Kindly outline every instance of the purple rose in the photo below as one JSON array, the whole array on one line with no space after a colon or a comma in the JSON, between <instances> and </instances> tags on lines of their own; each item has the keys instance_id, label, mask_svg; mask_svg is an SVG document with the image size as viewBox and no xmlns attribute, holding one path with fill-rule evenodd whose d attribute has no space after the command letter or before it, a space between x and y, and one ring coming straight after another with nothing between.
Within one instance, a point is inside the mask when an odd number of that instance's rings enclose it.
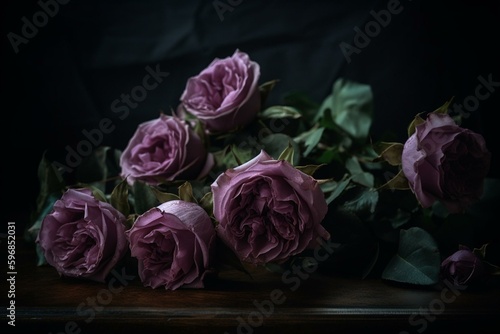
<instances>
[{"instance_id":1,"label":"purple rose","mask_svg":"<svg viewBox=\"0 0 500 334\"><path fill-rule=\"evenodd\" d=\"M159 118L140 124L122 154L120 161L122 177L126 177L130 185L136 180L140 180L151 185L157 185L163 182L184 179L192 179L205 176L212 167L214 163L212 154L208 153L200 138L189 126L185 121L176 117L162 114Z\"/></svg>"},{"instance_id":2,"label":"purple rose","mask_svg":"<svg viewBox=\"0 0 500 334\"><path fill-rule=\"evenodd\" d=\"M484 272L484 266L481 259L471 251L465 248L462 248L444 260L441 265L441 271L444 278L449 280L456 286L466 286L478 281L483 278Z\"/></svg>"},{"instance_id":3,"label":"purple rose","mask_svg":"<svg viewBox=\"0 0 500 334\"><path fill-rule=\"evenodd\" d=\"M232 249L242 261L258 264L273 262L280 263L310 247L317 245L318 237L329 239L329 233L320 225L328 210L324 195L317 182L314 178L300 171L284 160L275 160L262 150L258 156L238 167L228 170L219 176L211 186L213 197L214 216L219 223L216 227L216 232L226 245Z\"/></svg>"},{"instance_id":4,"label":"purple rose","mask_svg":"<svg viewBox=\"0 0 500 334\"><path fill-rule=\"evenodd\" d=\"M210 267L215 245L215 231L211 220L207 213L197 204L174 199L149 210L137 218L131 229L126 232L130 243L131 255L138 259L139 275L144 285L154 288L164 285L166 289L173 290L183 287L192 288L204 288L203 280Z\"/></svg>"},{"instance_id":5,"label":"purple rose","mask_svg":"<svg viewBox=\"0 0 500 334\"><path fill-rule=\"evenodd\" d=\"M56 268L61 276L84 278L97 281L103 282L107 276L117 263L126 254L128 247L125 232L125 216L109 204L95 199L90 189L69 189L62 195L61 199L55 202L52 212L43 219L37 240L44 254L47 263Z\"/></svg>"},{"instance_id":6,"label":"purple rose","mask_svg":"<svg viewBox=\"0 0 500 334\"><path fill-rule=\"evenodd\" d=\"M405 143L402 155L402 164L403 172L408 180L410 187L423 207L430 207L436 200L440 200L451 213L463 212L468 206L479 199L483 191L483 182L489 170L490 154L486 147L484 138L479 134L467 129L459 127L448 114L430 113L425 121L421 124L416 126L416 131Z\"/></svg>"},{"instance_id":7,"label":"purple rose","mask_svg":"<svg viewBox=\"0 0 500 334\"><path fill-rule=\"evenodd\" d=\"M229 131L244 126L252 121L260 110L260 94L258 84L260 73L260 66L255 62L251 61L247 54L236 50L232 56L222 59L216 58L209 66L196 76L189 78L181 98L181 107L204 123L206 130L213 133Z\"/></svg>"}]
</instances>

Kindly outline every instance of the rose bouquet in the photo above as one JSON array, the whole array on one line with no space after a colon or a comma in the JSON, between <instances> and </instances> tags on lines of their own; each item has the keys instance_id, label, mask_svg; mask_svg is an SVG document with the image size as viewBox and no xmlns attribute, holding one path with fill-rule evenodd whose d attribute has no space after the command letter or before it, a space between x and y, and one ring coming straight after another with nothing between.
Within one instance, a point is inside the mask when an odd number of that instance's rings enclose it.
<instances>
[{"instance_id":1,"label":"rose bouquet","mask_svg":"<svg viewBox=\"0 0 500 334\"><path fill-rule=\"evenodd\" d=\"M140 124L124 149L101 147L95 150L70 178L57 168L58 164L43 156L39 166L40 192L32 223L25 236L36 244L40 265L52 265L61 276L102 281L119 262L133 259L142 285L153 288L203 288L209 276L215 277L221 271L231 267L247 272L252 265L283 272L290 266L302 266L328 274L346 274L364 278L371 275L389 281L431 286L446 279L462 287L499 272L495 235L475 241L453 230L470 235L468 227L476 225L486 231L488 227L478 221L477 208L493 188L488 177L491 155L482 135L462 127L448 113L449 101L434 111L420 114L408 122L408 139L404 142L374 140L369 136L373 115L373 93L370 86L340 78L334 84L331 94L318 104L299 93L288 94L281 105L268 105L266 101L278 80L260 83L260 66L245 53L238 50L225 59L216 59L198 74L188 79L177 106L153 119Z\"/></svg>"}]
</instances>

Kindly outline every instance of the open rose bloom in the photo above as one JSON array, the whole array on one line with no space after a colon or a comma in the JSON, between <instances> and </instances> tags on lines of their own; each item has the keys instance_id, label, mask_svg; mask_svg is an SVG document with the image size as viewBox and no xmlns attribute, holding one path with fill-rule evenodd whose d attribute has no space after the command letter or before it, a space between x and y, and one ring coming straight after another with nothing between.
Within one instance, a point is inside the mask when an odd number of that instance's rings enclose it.
<instances>
[{"instance_id":1,"label":"open rose bloom","mask_svg":"<svg viewBox=\"0 0 500 334\"><path fill-rule=\"evenodd\" d=\"M103 282L107 276L117 263L127 253L128 245L125 234L125 217L108 203L99 201L94 197L89 189L69 189L62 195L61 199L55 202L52 212L44 218L39 232L37 241L44 253L45 258L48 264L55 267L61 276L83 278Z\"/></svg>"},{"instance_id":2,"label":"open rose bloom","mask_svg":"<svg viewBox=\"0 0 500 334\"><path fill-rule=\"evenodd\" d=\"M132 185L136 179L152 185L157 185L164 182L182 179L193 179L205 176L214 164L213 156L208 152L199 136L195 133L185 121L177 117L162 114L159 118L140 124L120 157L121 175Z\"/></svg>"},{"instance_id":3,"label":"open rose bloom","mask_svg":"<svg viewBox=\"0 0 500 334\"><path fill-rule=\"evenodd\" d=\"M236 50L232 56L222 59L216 58L209 66L196 76L189 78L181 98L181 107L204 123L206 130L212 133L230 131L246 125L254 119L260 109L260 94L258 84L260 69L259 64L251 60L246 53Z\"/></svg>"},{"instance_id":4,"label":"open rose bloom","mask_svg":"<svg viewBox=\"0 0 500 334\"><path fill-rule=\"evenodd\" d=\"M216 230L218 235L238 256L243 261L255 264L265 264L271 262L280 263L310 247L315 247L318 238L329 239L329 233L320 225L327 212L327 205L323 193L315 179L293 167L290 163L282 160L275 160L262 150L258 156L238 167L228 170L219 176L212 185L214 215L218 223Z\"/></svg>"},{"instance_id":5,"label":"open rose bloom","mask_svg":"<svg viewBox=\"0 0 500 334\"><path fill-rule=\"evenodd\" d=\"M215 245L215 231L211 220L207 213L198 204L177 200L173 200L162 204L149 210L137 218L131 229L126 232L130 242L131 255L137 259L140 278L144 285L154 288L162 286L169 290L174 290L181 287L190 288L204 288L203 280L210 268Z\"/></svg>"},{"instance_id":6,"label":"open rose bloom","mask_svg":"<svg viewBox=\"0 0 500 334\"><path fill-rule=\"evenodd\" d=\"M468 206L479 199L483 191L483 182L489 170L490 160L490 153L486 147L484 138L479 134L467 129L458 126L448 114L430 113L425 121L421 124L416 126L416 131L405 143L402 155L402 168L412 190L423 207L430 207L436 200L440 200L451 213L463 212Z\"/></svg>"}]
</instances>

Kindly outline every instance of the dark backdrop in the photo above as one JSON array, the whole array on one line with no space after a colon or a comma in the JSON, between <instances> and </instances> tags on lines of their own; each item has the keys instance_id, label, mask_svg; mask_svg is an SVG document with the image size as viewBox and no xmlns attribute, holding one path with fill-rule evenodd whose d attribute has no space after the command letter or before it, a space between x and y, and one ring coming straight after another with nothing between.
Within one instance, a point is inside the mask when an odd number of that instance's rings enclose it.
<instances>
[{"instance_id":1,"label":"dark backdrop","mask_svg":"<svg viewBox=\"0 0 500 334\"><path fill-rule=\"evenodd\" d=\"M104 136L102 144L123 149L138 124L176 106L187 79L205 67L216 57L228 57L238 47L261 65L262 81L281 79L268 103L280 103L286 91L302 91L318 102L327 96L335 79L342 77L373 85L376 118L371 132L375 139L390 131L400 141L405 140L407 124L417 112L434 110L453 95L459 104L474 94L481 76L500 82L498 42L500 9L497 1L453 1L447 2L401 0L401 13L391 16L391 22L348 62L339 48L341 42L352 44L356 27L362 28L374 19L370 12L386 9L390 1L274 0L218 1L232 7L220 17L214 6L215 1L188 1L130 0L126 1L74 0L59 6L58 12L43 25L43 15L37 17L41 26L35 36L19 46L16 54L7 36L10 31L22 37L23 17L33 23L33 15L42 10L38 1L3 1L2 4L2 135L2 222L17 220L23 224L32 209L38 188L36 169L42 153L46 148L64 157L66 145L73 147L84 137L81 131L95 129L102 118L109 117L117 127L113 132ZM480 103L462 125L484 134L490 149L494 152L491 176L498 176L494 115L499 111L499 91L494 92ZM146 65L170 74L122 120L112 110L113 101L142 83Z\"/></svg>"}]
</instances>

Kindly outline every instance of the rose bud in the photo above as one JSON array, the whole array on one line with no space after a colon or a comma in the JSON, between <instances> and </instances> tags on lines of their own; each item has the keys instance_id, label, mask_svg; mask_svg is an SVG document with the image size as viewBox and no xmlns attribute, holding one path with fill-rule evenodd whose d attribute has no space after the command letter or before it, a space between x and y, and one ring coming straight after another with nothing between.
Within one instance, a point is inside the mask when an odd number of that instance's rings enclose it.
<instances>
[{"instance_id":1,"label":"rose bud","mask_svg":"<svg viewBox=\"0 0 500 334\"><path fill-rule=\"evenodd\" d=\"M444 278L449 280L456 286L464 287L476 282L484 277L484 266L481 259L471 251L468 249L460 249L445 259L441 265L441 271Z\"/></svg>"}]
</instances>

